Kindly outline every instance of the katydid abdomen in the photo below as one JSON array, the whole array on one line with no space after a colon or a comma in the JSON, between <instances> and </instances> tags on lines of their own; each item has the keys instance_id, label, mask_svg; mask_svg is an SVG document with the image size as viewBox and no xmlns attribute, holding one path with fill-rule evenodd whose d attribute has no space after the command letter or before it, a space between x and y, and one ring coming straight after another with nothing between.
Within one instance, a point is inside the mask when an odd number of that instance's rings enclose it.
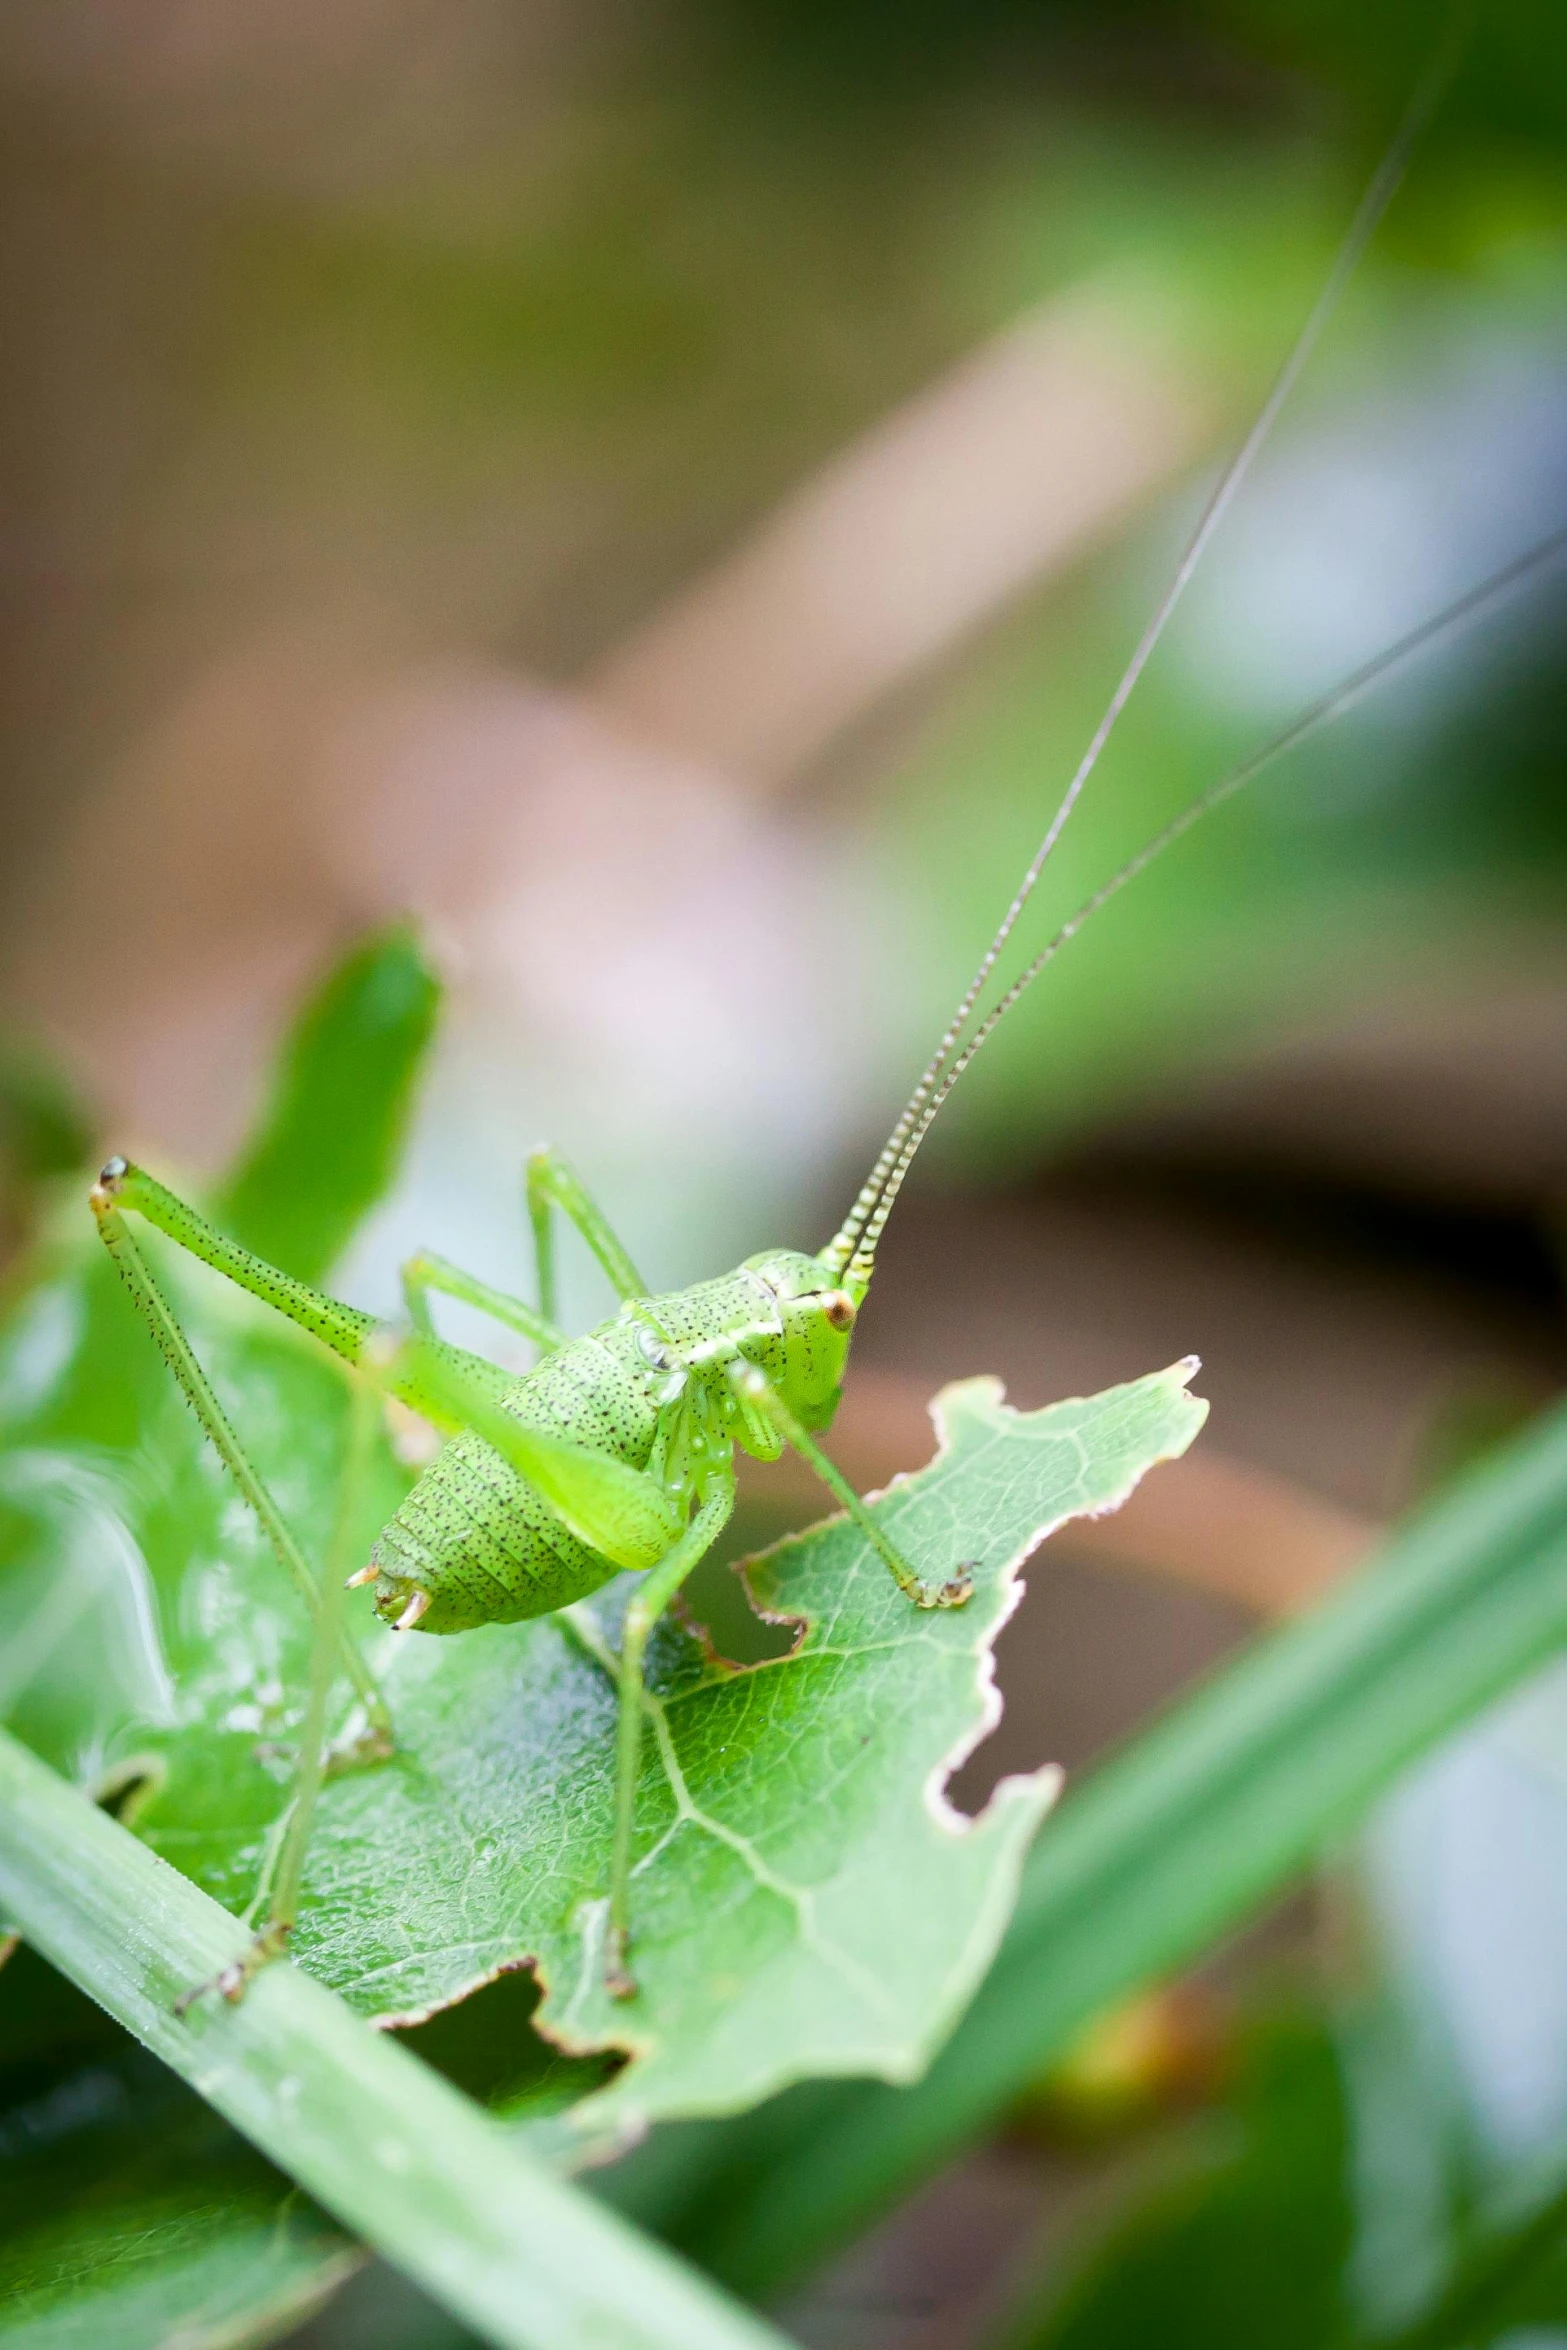
<instances>
[{"instance_id":1,"label":"katydid abdomen","mask_svg":"<svg viewBox=\"0 0 1567 2350\"><path fill-rule=\"evenodd\" d=\"M390 1621L401 1616L415 1590L429 1595L418 1629L433 1633L456 1633L491 1623L506 1623L548 1613L588 1595L619 1571L614 1563L578 1540L527 1483L483 1440L466 1432L453 1439L420 1478L372 1548L377 1611ZM512 1393L522 1405L526 1382L520 1379Z\"/></svg>"}]
</instances>

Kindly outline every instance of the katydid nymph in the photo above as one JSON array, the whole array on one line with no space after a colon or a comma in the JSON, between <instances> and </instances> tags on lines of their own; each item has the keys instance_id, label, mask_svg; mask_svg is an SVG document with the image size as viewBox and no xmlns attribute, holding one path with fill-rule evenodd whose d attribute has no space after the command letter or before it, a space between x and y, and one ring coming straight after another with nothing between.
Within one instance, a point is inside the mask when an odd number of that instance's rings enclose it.
<instances>
[{"instance_id":1,"label":"katydid nymph","mask_svg":"<svg viewBox=\"0 0 1567 2350\"><path fill-rule=\"evenodd\" d=\"M1499 603L1567 550L1561 531L1410 632L1316 702L1249 759L1198 796L1099 889L986 1005L1003 955L1060 833L1227 506L1251 465L1398 182L1448 63L1424 85L1360 205L1322 292L1248 435L1226 469L975 974L839 1231L816 1252L767 1248L731 1272L674 1293L653 1295L581 1181L553 1150L535 1152L524 1178L537 1267L536 1305L502 1293L435 1255L420 1254L402 1272L409 1328L400 1334L260 1260L140 1168L111 1157L91 1195L100 1233L179 1384L317 1620L317 1692L345 1668L365 1709L361 1759L390 1753L395 1731L354 1641L248 1458L125 1219L131 1213L300 1326L349 1367L364 1398L389 1398L423 1416L445 1440L348 1582L373 1585L376 1614L400 1632L442 1635L569 1610L620 1573L635 1573L617 1657L604 1656L619 1683L604 1982L616 1996L634 1997L636 1799L644 1720L643 1666L650 1631L724 1527L735 1501L735 1448L769 1462L791 1447L811 1465L915 1608L961 1608L972 1591L971 1566L956 1554L929 1580L907 1562L819 1445L839 1401L855 1324L872 1282L878 1243L916 1153L955 1085L1025 991L1086 920L1198 819L1408 661ZM307 1748L266 1925L216 1986L236 1998L258 1966L285 1947L321 1761L324 1696L307 1716ZM557 1326L554 1241L558 1214L576 1228L621 1302L616 1316L576 1339ZM461 1301L532 1342L538 1358L518 1375L439 1338L430 1311L435 1296Z\"/></svg>"}]
</instances>

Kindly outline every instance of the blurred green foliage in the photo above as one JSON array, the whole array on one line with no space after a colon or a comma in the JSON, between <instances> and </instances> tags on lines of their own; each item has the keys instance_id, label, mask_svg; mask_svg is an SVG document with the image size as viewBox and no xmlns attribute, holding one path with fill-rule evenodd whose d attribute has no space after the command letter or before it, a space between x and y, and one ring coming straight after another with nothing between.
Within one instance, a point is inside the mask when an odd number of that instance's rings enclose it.
<instances>
[{"instance_id":1,"label":"blurred green foliage","mask_svg":"<svg viewBox=\"0 0 1567 2350\"><path fill-rule=\"evenodd\" d=\"M391 1180L399 1158L417 1076L433 1033L440 991L412 928L394 930L368 940L339 966L290 1035L271 1101L255 1140L223 1185L213 1206L218 1221L232 1237L300 1280L319 1283Z\"/></svg>"},{"instance_id":2,"label":"blurred green foliage","mask_svg":"<svg viewBox=\"0 0 1567 2350\"><path fill-rule=\"evenodd\" d=\"M25 1191L61 1175L78 1172L91 1150L91 1130L87 1115L52 1058L40 1049L13 1043L0 1052L0 1176L8 1190Z\"/></svg>"},{"instance_id":3,"label":"blurred green foliage","mask_svg":"<svg viewBox=\"0 0 1567 2350\"><path fill-rule=\"evenodd\" d=\"M1168 1100L1186 1080L1292 1029L1318 1030L1394 990L1471 1001L1507 963L1509 933L1520 960L1554 958L1567 905L1567 842L1559 780L1567 696L1552 648L1565 596L1550 583L1488 631L1504 648L1433 722L1403 693L1406 729L1391 733L1380 710L1342 721L1188 836L1075 939L970 1078L932 1142L943 1163L996 1168L1120 1113ZM1050 602L1037 626L993 651L900 782L881 852L899 878L923 952L911 975L910 1038L929 1033L949 1001L951 980L994 919L1005 882L1026 863L1053 780L1067 775L1093 727L1148 593L1146 565L1129 595L1125 554L1113 555ZM1153 668L1124 719L1091 794L1063 838L1028 919L1037 945L1176 810L1273 731L1266 717L1245 724L1194 690L1174 661Z\"/></svg>"},{"instance_id":4,"label":"blurred green foliage","mask_svg":"<svg viewBox=\"0 0 1567 2350\"><path fill-rule=\"evenodd\" d=\"M1567 2322L1567 2176L1560 2148L1477 2190L1453 2116L1437 2120L1418 2044L1386 2000L1350 2011L1297 2000L1288 2009L1261 2010L1245 2028L1235 2078L1203 2116L1157 2135L1132 2164L1110 2219L1090 2224L1043 2278L1021 2293L991 2350L1130 2350L1149 2342L1243 2350L1264 2341L1302 2350L1456 2350ZM1377 2096L1398 2101L1400 2132L1427 2136L1420 2157L1440 2187L1421 2243L1410 2212L1412 2177L1388 2158L1367 2108L1366 2045L1377 2046Z\"/></svg>"},{"instance_id":5,"label":"blurred green foliage","mask_svg":"<svg viewBox=\"0 0 1567 2350\"><path fill-rule=\"evenodd\" d=\"M842 100L872 105L916 96L950 98L954 87L1019 83L1033 94L1114 90L1148 105L1235 118L1271 95L1281 111L1304 86L1353 107L1361 134L1376 138L1375 112L1401 104L1443 18L1416 0L1388 0L1371 10L1347 0L971 0L840 0L687 0L694 18L765 87L786 89L796 75ZM1529 140L1553 157L1567 129L1567 32L1550 0L1503 0L1503 5L1467 11L1474 25L1461 94L1448 112L1448 137Z\"/></svg>"},{"instance_id":6,"label":"blurred green foliage","mask_svg":"<svg viewBox=\"0 0 1567 2350\"><path fill-rule=\"evenodd\" d=\"M1343 2272L1353 2239L1354 2207L1350 2121L1334 2042L1318 2021L1304 2014L1252 2028L1236 2084L1220 2106L1151 2158L1152 2182L1127 2198L1128 2205L1067 2280L1051 2282L1043 2309L1019 2315L1005 2330L1003 2350L1144 2350L1155 2340L1170 2350L1249 2350L1265 2341L1281 2350L1320 2350L1344 2325Z\"/></svg>"}]
</instances>

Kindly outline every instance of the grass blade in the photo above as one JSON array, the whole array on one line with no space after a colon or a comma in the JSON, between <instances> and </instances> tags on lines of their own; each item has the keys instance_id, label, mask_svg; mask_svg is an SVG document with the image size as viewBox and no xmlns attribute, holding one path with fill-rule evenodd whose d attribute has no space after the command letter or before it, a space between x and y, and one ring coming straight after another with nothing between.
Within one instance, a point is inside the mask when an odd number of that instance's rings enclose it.
<instances>
[{"instance_id":1,"label":"grass blade","mask_svg":"<svg viewBox=\"0 0 1567 2350\"><path fill-rule=\"evenodd\" d=\"M1027 2082L1102 2007L1183 1964L1281 1890L1325 1843L1348 1827L1409 1761L1567 1642L1567 1413L1558 1409L1468 1477L1400 1534L1373 1567L1311 1617L1263 1639L1071 1793L1032 1850L1015 1919L975 2004L922 2083L907 2091L854 2084L801 2107L799 2132L783 2137L775 2117L765 2161L723 2165L734 2185L715 2205L708 2178L700 2199L662 2215L667 2233L748 2294L769 2293L799 2274L990 2126Z\"/></svg>"},{"instance_id":2,"label":"grass blade","mask_svg":"<svg viewBox=\"0 0 1567 2350\"><path fill-rule=\"evenodd\" d=\"M210 1977L244 1945L244 1931L229 1915L6 1734L0 1731L0 1914L358 2236L373 2244L494 2344L530 2350L781 2350L782 2338L590 2198L518 2150L496 2124L410 2053L359 2023L333 1995L287 1964L266 1969L237 2008L209 1997L177 2021L172 2006L181 1990Z\"/></svg>"}]
</instances>

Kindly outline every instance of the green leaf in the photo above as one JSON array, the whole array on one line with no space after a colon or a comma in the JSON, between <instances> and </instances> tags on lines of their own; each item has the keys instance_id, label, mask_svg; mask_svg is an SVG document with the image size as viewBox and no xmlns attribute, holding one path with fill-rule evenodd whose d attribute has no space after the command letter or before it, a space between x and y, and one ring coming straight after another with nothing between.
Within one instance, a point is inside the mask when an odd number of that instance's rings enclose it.
<instances>
[{"instance_id":1,"label":"green leaf","mask_svg":"<svg viewBox=\"0 0 1567 2350\"><path fill-rule=\"evenodd\" d=\"M1025 1847L1057 1787L1054 1771L1006 1782L975 1823L946 1806L943 1782L995 1718L991 1647L1020 1596L1019 1568L1044 1535L1070 1515L1114 1506L1153 1462L1184 1450L1204 1418L1182 1366L1104 1395L1021 1416L1002 1405L995 1381L970 1380L939 1399L942 1453L876 1506L915 1569L938 1580L964 1558L977 1561L975 1599L956 1612L914 1610L854 1526L839 1518L780 1545L749 1570L760 1606L802 1627L792 1654L743 1669L716 1660L694 1631L669 1622L655 1641L632 1912L639 1999L612 2002L600 1983L613 1796L614 1690L606 1665L626 1582L577 1615L401 1644L386 1681L400 1748L392 1763L326 1789L295 1946L301 1962L368 2016L411 2017L458 1999L501 1969L533 1961L546 1987L539 2028L575 2052L623 2048L633 2059L570 2125L595 2143L656 2116L730 2111L810 2073L916 2077L981 1978L1006 1923ZM190 1857L165 1801L142 1824L174 1858Z\"/></svg>"},{"instance_id":2,"label":"green leaf","mask_svg":"<svg viewBox=\"0 0 1567 2350\"><path fill-rule=\"evenodd\" d=\"M1044 1531L1075 1511L1112 1506L1152 1461L1183 1448L1202 1420L1179 1372L1027 1418L998 1407L988 1382L953 1392L951 1452L882 1503L920 1567L981 1556L980 1593L962 1612L920 1615L842 1521L785 1546L760 1569L763 1602L811 1620L800 1655L746 1672L719 1665L673 1624L657 1640L652 1683L668 1752L701 1819L671 1837L677 1801L658 1737L647 1742L641 1838L661 1851L637 1881L645 1998L633 2010L604 1999L593 1958L608 1864L614 1701L607 1671L559 1619L424 1641L374 1634L402 1749L393 1763L325 1790L296 1948L366 2014L417 2018L530 1959L550 1987L539 2025L573 2053L628 2048L638 2059L587 2116L595 2139L656 2113L726 2110L813 2070L913 2077L974 1989L1005 1923L1023 1850L1054 1781L1015 1782L976 1828L964 1829L929 1793L990 1720L989 1647L1016 1600L1016 1567ZM235 1909L252 1903L286 1802L310 1653L303 1611L134 1321L117 1333L128 1363L152 1358L131 1460L57 1438L76 1401L38 1415L0 1465L15 1550L0 1578L0 1697L9 1672L11 1724L39 1751L91 1786L137 1784L129 1817L166 1857ZM185 1311L200 1351L291 1524L318 1541L332 1517L347 1402L340 1377L298 1334L202 1273L185 1285ZM361 1539L394 1507L407 1475L383 1454Z\"/></svg>"},{"instance_id":3,"label":"green leaf","mask_svg":"<svg viewBox=\"0 0 1567 2350\"><path fill-rule=\"evenodd\" d=\"M1408 1762L1567 1643L1567 1410L1557 1410L1473 1471L1391 1543L1381 1559L1314 1615L1262 1640L1075 1790L1030 1856L1014 1921L980 1996L922 2083L906 2095L866 2086L803 2097L796 2116L771 2115L762 2159L748 2162L740 2143L692 2152L692 2178L722 2183L685 2199L667 2178L658 2191L669 2233L746 2291L774 2290L984 2130L1097 2010L1188 1961L1289 1883L1318 1849L1349 1826Z\"/></svg>"},{"instance_id":4,"label":"green leaf","mask_svg":"<svg viewBox=\"0 0 1567 2350\"><path fill-rule=\"evenodd\" d=\"M24 1947L0 1976L0 2342L9 2350L163 2350L240 2350L272 2340L311 2313L364 2259L359 2248L126 2032Z\"/></svg>"},{"instance_id":5,"label":"green leaf","mask_svg":"<svg viewBox=\"0 0 1567 2350\"><path fill-rule=\"evenodd\" d=\"M328 1992L287 1962L266 1968L237 2005L209 1996L179 2017L175 1999L227 1963L244 1944L241 1925L2 1731L0 1735L0 1907L43 1953L338 2219L505 2350L783 2350L779 2335L535 2159L448 2083L385 2035L368 2031Z\"/></svg>"},{"instance_id":6,"label":"green leaf","mask_svg":"<svg viewBox=\"0 0 1567 2350\"><path fill-rule=\"evenodd\" d=\"M273 1264L303 1280L319 1282L390 1179L401 1144L415 1079L433 1030L440 993L412 930L401 925L367 941L334 972L294 1028L280 1065L270 1107L259 1131L213 1204L214 1219L226 1230Z\"/></svg>"}]
</instances>

